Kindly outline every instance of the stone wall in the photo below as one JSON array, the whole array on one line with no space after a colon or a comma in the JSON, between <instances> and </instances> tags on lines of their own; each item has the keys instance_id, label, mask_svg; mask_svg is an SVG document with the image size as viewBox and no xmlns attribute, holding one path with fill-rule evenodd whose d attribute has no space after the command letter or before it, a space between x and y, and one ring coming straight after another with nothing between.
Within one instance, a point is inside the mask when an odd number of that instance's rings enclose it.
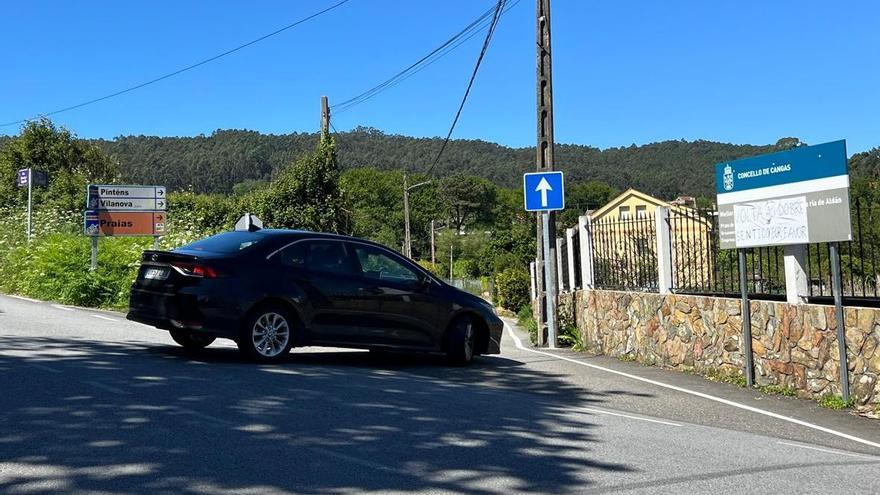
<instances>
[{"instance_id":1,"label":"stone wall","mask_svg":"<svg viewBox=\"0 0 880 495\"><path fill-rule=\"evenodd\" d=\"M560 319L563 324L576 324L582 335L586 352L620 357L629 356L645 364L692 370L701 373L743 374L742 327L741 305L739 299L592 290L561 294L560 299ZM794 389L801 398L817 398L827 394L840 394L839 377L839 356L834 307L804 304L794 305L779 302L751 301L752 340L756 384L761 385L777 385ZM848 307L845 313L846 340L851 389L851 395L857 404L872 409L880 406L880 309Z\"/></svg>"}]
</instances>

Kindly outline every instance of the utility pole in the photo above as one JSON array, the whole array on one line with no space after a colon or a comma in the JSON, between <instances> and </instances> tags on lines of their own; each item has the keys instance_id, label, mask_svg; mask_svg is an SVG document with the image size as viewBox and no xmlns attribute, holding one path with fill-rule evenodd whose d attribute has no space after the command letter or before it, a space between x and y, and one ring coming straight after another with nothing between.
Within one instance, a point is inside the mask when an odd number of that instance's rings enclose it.
<instances>
[{"instance_id":1,"label":"utility pole","mask_svg":"<svg viewBox=\"0 0 880 495\"><path fill-rule=\"evenodd\" d=\"M554 145L551 48L550 9L550 0L536 0L537 68L536 74L537 112L537 172L554 171ZM555 221L555 213L550 211L546 233L542 224L542 213L536 214L536 279L538 283L538 303L537 320L541 330L538 334L538 344L546 345L544 332L547 321L556 321L556 300L550 300L548 304L540 304L548 297L555 299L556 270ZM544 260L542 237L550 237L549 259ZM551 273L544 275L545 263ZM542 287L541 281L546 279L550 283ZM554 314L545 314L545 307Z\"/></svg>"},{"instance_id":2,"label":"utility pole","mask_svg":"<svg viewBox=\"0 0 880 495\"><path fill-rule=\"evenodd\" d=\"M453 272L454 263L453 256L454 244L450 243L450 262L449 277L450 283L453 283L454 279L454 270Z\"/></svg>"},{"instance_id":3,"label":"utility pole","mask_svg":"<svg viewBox=\"0 0 880 495\"><path fill-rule=\"evenodd\" d=\"M329 134L330 112L328 100L328 96L321 96L321 136L322 140L327 138Z\"/></svg>"},{"instance_id":4,"label":"utility pole","mask_svg":"<svg viewBox=\"0 0 880 495\"><path fill-rule=\"evenodd\" d=\"M432 218L430 226L431 235L430 233L431 251L431 261L432 265L436 265L435 254L435 222Z\"/></svg>"},{"instance_id":5,"label":"utility pole","mask_svg":"<svg viewBox=\"0 0 880 495\"><path fill-rule=\"evenodd\" d=\"M404 239L404 249L403 254L412 259L412 244L410 222L409 195L410 191L419 187L430 184L431 180L424 181L413 185L408 185L408 178L406 172L404 172L403 179L403 191L404 213L405 228Z\"/></svg>"},{"instance_id":6,"label":"utility pole","mask_svg":"<svg viewBox=\"0 0 880 495\"><path fill-rule=\"evenodd\" d=\"M407 179L407 175L404 171L403 179L404 209L405 230L404 241L405 245L404 253L407 258L412 258L410 225L409 208L409 192Z\"/></svg>"}]
</instances>

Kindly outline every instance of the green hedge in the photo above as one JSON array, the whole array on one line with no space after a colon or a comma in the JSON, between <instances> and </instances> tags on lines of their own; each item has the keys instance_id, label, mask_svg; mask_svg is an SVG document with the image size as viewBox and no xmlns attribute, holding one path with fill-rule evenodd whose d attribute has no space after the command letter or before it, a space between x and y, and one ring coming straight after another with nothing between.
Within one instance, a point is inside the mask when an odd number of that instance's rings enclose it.
<instances>
[{"instance_id":1,"label":"green hedge","mask_svg":"<svg viewBox=\"0 0 880 495\"><path fill-rule=\"evenodd\" d=\"M507 268L496 275L495 280L495 294L497 298L496 303L500 306L509 310L516 311L529 304L530 277L528 272L520 268L511 267Z\"/></svg>"}]
</instances>

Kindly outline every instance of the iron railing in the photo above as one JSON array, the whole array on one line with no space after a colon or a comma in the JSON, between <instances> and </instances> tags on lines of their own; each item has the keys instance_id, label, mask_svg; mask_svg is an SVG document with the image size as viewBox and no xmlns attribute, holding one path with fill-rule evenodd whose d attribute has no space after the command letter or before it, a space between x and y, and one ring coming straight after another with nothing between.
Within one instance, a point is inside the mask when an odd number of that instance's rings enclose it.
<instances>
[{"instance_id":1,"label":"iron railing","mask_svg":"<svg viewBox=\"0 0 880 495\"><path fill-rule=\"evenodd\" d=\"M669 223L670 233L670 250L673 258L672 291L676 293L724 296L738 296L740 292L740 280L737 250L722 250L719 245L717 212L709 210L686 208L670 209ZM781 247L760 247L746 250L746 277L749 293L753 298L782 299L785 295L784 259Z\"/></svg>"},{"instance_id":2,"label":"iron railing","mask_svg":"<svg viewBox=\"0 0 880 495\"><path fill-rule=\"evenodd\" d=\"M863 198L854 198L852 205L852 225L853 241L839 243L842 284L842 294L845 301L850 304L858 304L873 305L880 304L880 267L877 263L880 250L880 204L871 204ZM809 280L809 295L815 302L827 302L832 300L833 292L831 280L830 247L827 243L808 245L807 256L807 269Z\"/></svg>"},{"instance_id":3,"label":"iron railing","mask_svg":"<svg viewBox=\"0 0 880 495\"><path fill-rule=\"evenodd\" d=\"M656 235L654 219L650 217L637 217L626 219L611 219L599 220L590 224L592 244L594 279L595 287L603 289L658 292L656 244Z\"/></svg>"}]
</instances>

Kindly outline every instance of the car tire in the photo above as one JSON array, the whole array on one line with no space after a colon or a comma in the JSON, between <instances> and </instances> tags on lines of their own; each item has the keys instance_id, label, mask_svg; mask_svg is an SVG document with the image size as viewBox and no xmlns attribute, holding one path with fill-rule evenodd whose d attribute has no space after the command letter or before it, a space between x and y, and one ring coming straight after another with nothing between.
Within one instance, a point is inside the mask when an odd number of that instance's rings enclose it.
<instances>
[{"instance_id":1,"label":"car tire","mask_svg":"<svg viewBox=\"0 0 880 495\"><path fill-rule=\"evenodd\" d=\"M171 330L170 335L175 342L183 347L188 351L198 351L205 348L215 341L214 337L196 334L187 331L179 330Z\"/></svg>"},{"instance_id":2,"label":"car tire","mask_svg":"<svg viewBox=\"0 0 880 495\"><path fill-rule=\"evenodd\" d=\"M253 312L246 318L236 342L241 353L249 360L264 363L271 363L280 361L291 350L293 339L293 319L285 308L273 305L264 306Z\"/></svg>"},{"instance_id":3,"label":"car tire","mask_svg":"<svg viewBox=\"0 0 880 495\"><path fill-rule=\"evenodd\" d=\"M472 363L474 355L476 329L472 318L466 316L462 316L455 319L450 326L448 331L447 350L447 356L451 363L462 366Z\"/></svg>"}]
</instances>

